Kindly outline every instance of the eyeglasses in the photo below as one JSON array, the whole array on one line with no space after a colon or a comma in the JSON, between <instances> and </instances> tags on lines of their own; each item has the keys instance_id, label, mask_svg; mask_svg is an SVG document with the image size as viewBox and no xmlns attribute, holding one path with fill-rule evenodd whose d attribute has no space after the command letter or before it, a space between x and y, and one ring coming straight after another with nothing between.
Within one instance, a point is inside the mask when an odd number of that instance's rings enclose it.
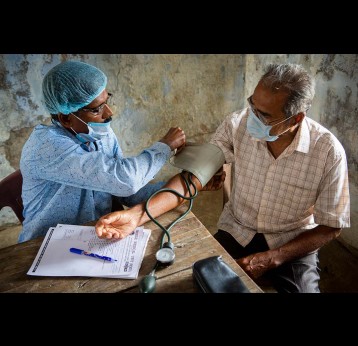
<instances>
[{"instance_id":1,"label":"eyeglasses","mask_svg":"<svg viewBox=\"0 0 358 346\"><path fill-rule=\"evenodd\" d=\"M112 93L108 93L108 96L106 101L99 106L95 108L90 108L84 107L79 109L77 112L80 111L89 112L95 115L95 116L100 115L103 113L104 108L106 105L110 107L112 104L113 106L113 97L112 99L113 94Z\"/></svg>"},{"instance_id":2,"label":"eyeglasses","mask_svg":"<svg viewBox=\"0 0 358 346\"><path fill-rule=\"evenodd\" d=\"M256 117L258 117L261 122L265 125L272 125L272 124L276 125L288 119L286 116L279 119L274 120L269 122L269 121L266 120L266 116L265 116L255 108L253 104L251 98L252 98L252 94L247 100L253 113L254 113Z\"/></svg>"}]
</instances>

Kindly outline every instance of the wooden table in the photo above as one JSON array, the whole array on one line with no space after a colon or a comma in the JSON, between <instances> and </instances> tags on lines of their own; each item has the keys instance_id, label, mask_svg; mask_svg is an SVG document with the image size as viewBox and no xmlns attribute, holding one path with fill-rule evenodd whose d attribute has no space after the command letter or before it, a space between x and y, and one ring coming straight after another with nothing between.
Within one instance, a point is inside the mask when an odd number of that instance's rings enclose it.
<instances>
[{"instance_id":1,"label":"wooden table","mask_svg":"<svg viewBox=\"0 0 358 346\"><path fill-rule=\"evenodd\" d=\"M149 222L143 226L152 230L138 278L134 280L103 278L79 277L46 277L30 276L26 274L30 267L41 245L43 238L39 238L5 248L0 249L0 292L47 293L51 292L64 293L139 293L138 284L143 276L149 274L155 263L155 254L159 247L162 231L153 222ZM175 246L176 259L172 265L156 271L156 293L194 293L199 291L192 277L192 264L197 260L221 254L223 258L241 278L252 293L261 293L262 291L221 246L192 212L191 212L171 229L171 239ZM188 207L184 205L157 218L163 226L167 226Z\"/></svg>"}]
</instances>

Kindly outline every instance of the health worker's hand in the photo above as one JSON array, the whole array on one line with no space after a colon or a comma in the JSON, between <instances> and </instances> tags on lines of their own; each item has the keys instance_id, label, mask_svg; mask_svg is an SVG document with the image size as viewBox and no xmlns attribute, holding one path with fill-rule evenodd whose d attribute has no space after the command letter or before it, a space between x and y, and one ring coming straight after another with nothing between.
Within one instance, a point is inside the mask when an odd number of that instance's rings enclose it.
<instances>
[{"instance_id":1,"label":"health worker's hand","mask_svg":"<svg viewBox=\"0 0 358 346\"><path fill-rule=\"evenodd\" d=\"M170 129L167 133L160 141L166 144L170 147L172 151L176 149L179 150L185 145L186 137L184 132L180 127L176 127L174 128L170 128Z\"/></svg>"}]
</instances>

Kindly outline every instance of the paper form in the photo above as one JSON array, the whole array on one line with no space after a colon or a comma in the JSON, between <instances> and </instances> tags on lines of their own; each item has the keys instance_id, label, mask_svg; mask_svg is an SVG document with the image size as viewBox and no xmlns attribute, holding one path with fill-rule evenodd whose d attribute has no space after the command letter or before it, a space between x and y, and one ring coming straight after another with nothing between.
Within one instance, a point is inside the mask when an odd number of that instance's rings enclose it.
<instances>
[{"instance_id":1,"label":"paper form","mask_svg":"<svg viewBox=\"0 0 358 346\"><path fill-rule=\"evenodd\" d=\"M142 227L138 227L132 234L121 240L111 240L101 239L97 237L94 226L83 226L63 224L58 224L57 226L49 229L32 265L27 273L28 275L47 276L72 276L105 277L131 279L136 279L140 268L151 231ZM110 262L82 255L75 254L68 251L72 247L97 254L114 258L117 262Z\"/></svg>"}]
</instances>

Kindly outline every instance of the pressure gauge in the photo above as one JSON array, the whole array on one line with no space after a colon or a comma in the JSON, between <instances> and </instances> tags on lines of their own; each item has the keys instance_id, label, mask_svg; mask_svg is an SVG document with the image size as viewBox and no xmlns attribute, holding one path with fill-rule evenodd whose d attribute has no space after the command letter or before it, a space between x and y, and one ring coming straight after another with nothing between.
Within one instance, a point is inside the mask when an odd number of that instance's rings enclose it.
<instances>
[{"instance_id":1,"label":"pressure gauge","mask_svg":"<svg viewBox=\"0 0 358 346\"><path fill-rule=\"evenodd\" d=\"M164 243L162 248L159 249L156 253L156 257L157 261L164 265L169 265L173 263L175 258L175 254L173 248L174 248L174 244L172 243Z\"/></svg>"}]
</instances>

